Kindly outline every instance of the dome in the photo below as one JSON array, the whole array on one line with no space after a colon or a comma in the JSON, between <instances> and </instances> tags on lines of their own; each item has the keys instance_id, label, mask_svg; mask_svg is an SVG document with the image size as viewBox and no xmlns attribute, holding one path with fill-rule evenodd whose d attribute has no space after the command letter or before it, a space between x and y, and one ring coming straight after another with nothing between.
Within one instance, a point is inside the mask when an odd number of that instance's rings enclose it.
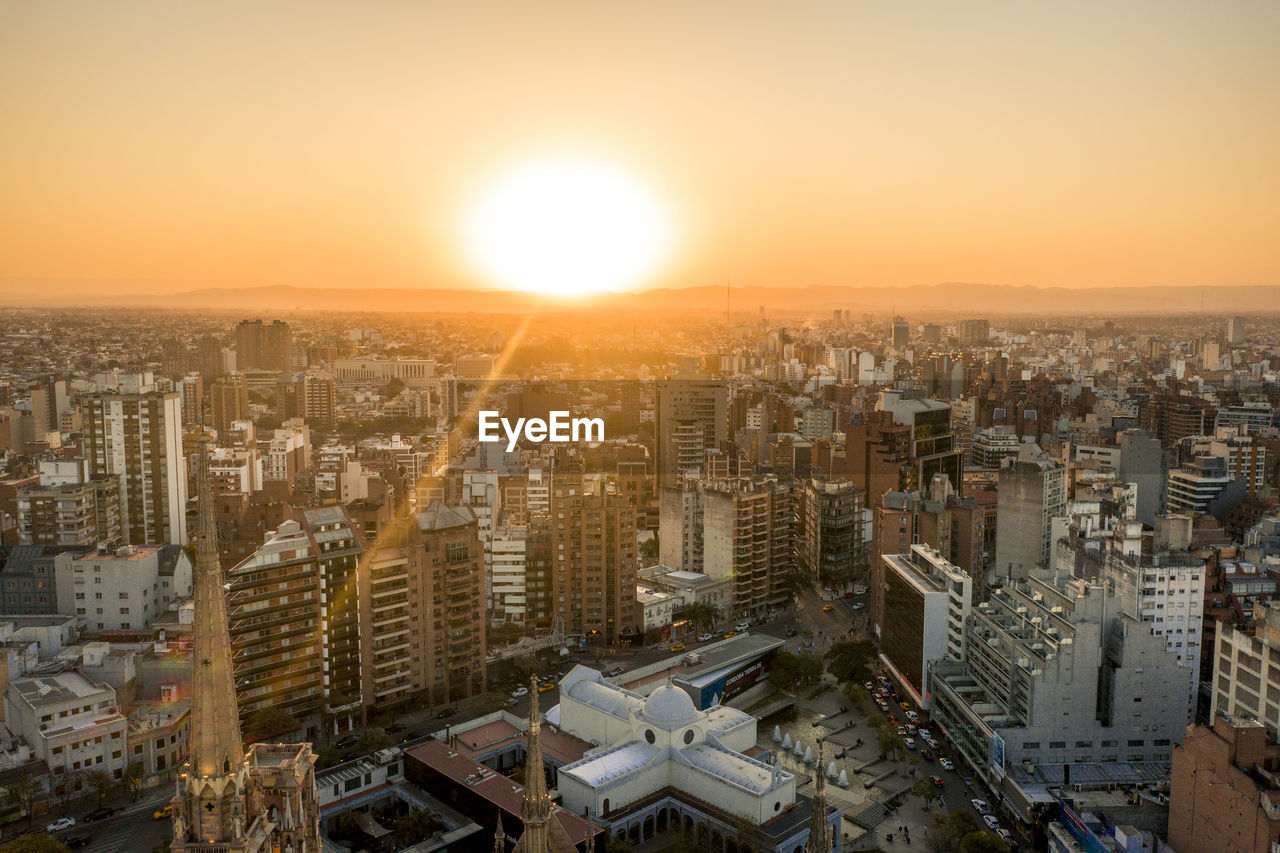
<instances>
[{"instance_id":1,"label":"dome","mask_svg":"<svg viewBox=\"0 0 1280 853\"><path fill-rule=\"evenodd\" d=\"M641 715L645 720L658 727L670 730L696 722L701 717L687 693L677 687L667 684L656 689L646 701Z\"/></svg>"}]
</instances>

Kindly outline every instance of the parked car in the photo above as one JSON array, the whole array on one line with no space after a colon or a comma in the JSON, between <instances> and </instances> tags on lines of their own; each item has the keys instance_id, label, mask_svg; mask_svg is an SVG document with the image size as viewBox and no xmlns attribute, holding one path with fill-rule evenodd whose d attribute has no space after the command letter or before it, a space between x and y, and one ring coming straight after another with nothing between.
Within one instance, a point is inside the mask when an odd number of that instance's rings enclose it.
<instances>
[{"instance_id":1,"label":"parked car","mask_svg":"<svg viewBox=\"0 0 1280 853\"><path fill-rule=\"evenodd\" d=\"M620 666L616 666L608 671L607 675L610 677L615 677L621 675L625 672L624 668Z\"/></svg>"},{"instance_id":2,"label":"parked car","mask_svg":"<svg viewBox=\"0 0 1280 853\"><path fill-rule=\"evenodd\" d=\"M900 723L900 719L893 713L886 714L886 719L892 724L896 725Z\"/></svg>"},{"instance_id":3,"label":"parked car","mask_svg":"<svg viewBox=\"0 0 1280 853\"><path fill-rule=\"evenodd\" d=\"M686 647L684 643L676 643L671 646L669 650L672 652L683 652Z\"/></svg>"},{"instance_id":4,"label":"parked car","mask_svg":"<svg viewBox=\"0 0 1280 853\"><path fill-rule=\"evenodd\" d=\"M938 762L940 766L945 770L950 771L954 770L954 765L952 761L945 757L941 757Z\"/></svg>"},{"instance_id":5,"label":"parked car","mask_svg":"<svg viewBox=\"0 0 1280 853\"><path fill-rule=\"evenodd\" d=\"M511 694L512 698L521 698L528 695L528 688L522 686L513 690Z\"/></svg>"},{"instance_id":6,"label":"parked car","mask_svg":"<svg viewBox=\"0 0 1280 853\"><path fill-rule=\"evenodd\" d=\"M92 840L93 836L87 832L79 832L60 839L63 844L73 850L82 848L88 845Z\"/></svg>"},{"instance_id":7,"label":"parked car","mask_svg":"<svg viewBox=\"0 0 1280 853\"><path fill-rule=\"evenodd\" d=\"M970 801L973 808L982 815L988 815L990 812L988 805L983 799L975 798Z\"/></svg>"},{"instance_id":8,"label":"parked car","mask_svg":"<svg viewBox=\"0 0 1280 853\"><path fill-rule=\"evenodd\" d=\"M938 750L940 746L939 742L933 738L923 738L927 744L931 749Z\"/></svg>"},{"instance_id":9,"label":"parked car","mask_svg":"<svg viewBox=\"0 0 1280 853\"><path fill-rule=\"evenodd\" d=\"M76 824L76 819L69 817L62 817L46 826L46 832L55 833L70 828Z\"/></svg>"},{"instance_id":10,"label":"parked car","mask_svg":"<svg viewBox=\"0 0 1280 853\"><path fill-rule=\"evenodd\" d=\"M996 829L997 834L1012 847L1015 843L1015 840L1012 834L1008 830L1001 827Z\"/></svg>"},{"instance_id":11,"label":"parked car","mask_svg":"<svg viewBox=\"0 0 1280 853\"><path fill-rule=\"evenodd\" d=\"M710 633L705 633L698 636L698 642L708 642L714 639L714 635Z\"/></svg>"},{"instance_id":12,"label":"parked car","mask_svg":"<svg viewBox=\"0 0 1280 853\"><path fill-rule=\"evenodd\" d=\"M898 726L896 731L899 736L906 736L910 733L908 728L905 726Z\"/></svg>"},{"instance_id":13,"label":"parked car","mask_svg":"<svg viewBox=\"0 0 1280 853\"><path fill-rule=\"evenodd\" d=\"M344 750L354 746L359 742L359 736L355 734L348 734L337 741L336 746L338 750Z\"/></svg>"},{"instance_id":14,"label":"parked car","mask_svg":"<svg viewBox=\"0 0 1280 853\"><path fill-rule=\"evenodd\" d=\"M749 630L751 626L749 622L744 621L735 625L735 630L740 632L744 632Z\"/></svg>"},{"instance_id":15,"label":"parked car","mask_svg":"<svg viewBox=\"0 0 1280 853\"><path fill-rule=\"evenodd\" d=\"M1000 825L998 819L994 816L990 814L983 814L982 819L986 826L993 831L1000 829Z\"/></svg>"},{"instance_id":16,"label":"parked car","mask_svg":"<svg viewBox=\"0 0 1280 853\"><path fill-rule=\"evenodd\" d=\"M930 731L923 727L918 728L918 733L920 737L927 740L932 739L932 735Z\"/></svg>"},{"instance_id":17,"label":"parked car","mask_svg":"<svg viewBox=\"0 0 1280 853\"><path fill-rule=\"evenodd\" d=\"M906 717L913 722L917 722L919 720L919 716L917 712L913 710L906 710Z\"/></svg>"},{"instance_id":18,"label":"parked car","mask_svg":"<svg viewBox=\"0 0 1280 853\"><path fill-rule=\"evenodd\" d=\"M873 682L868 681L862 686L869 691L873 690L874 686Z\"/></svg>"},{"instance_id":19,"label":"parked car","mask_svg":"<svg viewBox=\"0 0 1280 853\"><path fill-rule=\"evenodd\" d=\"M928 777L933 785L940 788L944 787L945 783L943 779L935 775Z\"/></svg>"},{"instance_id":20,"label":"parked car","mask_svg":"<svg viewBox=\"0 0 1280 853\"><path fill-rule=\"evenodd\" d=\"M172 804L167 804L153 813L153 819L159 820L171 818L172 814Z\"/></svg>"},{"instance_id":21,"label":"parked car","mask_svg":"<svg viewBox=\"0 0 1280 853\"><path fill-rule=\"evenodd\" d=\"M869 590L869 586L862 584L858 584L854 586L853 591L854 595L861 595L866 594Z\"/></svg>"},{"instance_id":22,"label":"parked car","mask_svg":"<svg viewBox=\"0 0 1280 853\"><path fill-rule=\"evenodd\" d=\"M824 605L822 609L825 612L831 612L835 610L835 605L831 603L827 603L829 604Z\"/></svg>"},{"instance_id":23,"label":"parked car","mask_svg":"<svg viewBox=\"0 0 1280 853\"><path fill-rule=\"evenodd\" d=\"M734 630L730 630L723 633L723 638L728 639L737 636L738 631Z\"/></svg>"},{"instance_id":24,"label":"parked car","mask_svg":"<svg viewBox=\"0 0 1280 853\"><path fill-rule=\"evenodd\" d=\"M914 750L916 746L914 739L908 737L904 739L904 743L905 747L909 750Z\"/></svg>"},{"instance_id":25,"label":"parked car","mask_svg":"<svg viewBox=\"0 0 1280 853\"><path fill-rule=\"evenodd\" d=\"M851 607L852 610L857 611L865 608L865 604L862 602L855 602Z\"/></svg>"},{"instance_id":26,"label":"parked car","mask_svg":"<svg viewBox=\"0 0 1280 853\"><path fill-rule=\"evenodd\" d=\"M921 755L922 759L927 762L932 762L935 756L933 752L927 749L921 749Z\"/></svg>"},{"instance_id":27,"label":"parked car","mask_svg":"<svg viewBox=\"0 0 1280 853\"><path fill-rule=\"evenodd\" d=\"M84 816L83 821L87 823L102 820L111 817L114 813L114 809L107 807L103 807L95 810Z\"/></svg>"}]
</instances>

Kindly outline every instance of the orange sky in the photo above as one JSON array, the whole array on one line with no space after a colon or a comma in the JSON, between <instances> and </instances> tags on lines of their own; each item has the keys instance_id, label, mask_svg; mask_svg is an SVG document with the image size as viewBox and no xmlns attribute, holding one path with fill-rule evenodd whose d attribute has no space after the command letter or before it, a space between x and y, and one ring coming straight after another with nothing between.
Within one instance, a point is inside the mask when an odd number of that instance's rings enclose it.
<instances>
[{"instance_id":1,"label":"orange sky","mask_svg":"<svg viewBox=\"0 0 1280 853\"><path fill-rule=\"evenodd\" d=\"M460 246L465 210L490 176L534 154L587 153L640 177L677 212L676 254L650 284L885 285L957 281L1063 286L1280 283L1280 4L1272 2L893 2L738 0L383 2L0 2L0 280L129 281L128 291L172 285L480 286Z\"/></svg>"}]
</instances>

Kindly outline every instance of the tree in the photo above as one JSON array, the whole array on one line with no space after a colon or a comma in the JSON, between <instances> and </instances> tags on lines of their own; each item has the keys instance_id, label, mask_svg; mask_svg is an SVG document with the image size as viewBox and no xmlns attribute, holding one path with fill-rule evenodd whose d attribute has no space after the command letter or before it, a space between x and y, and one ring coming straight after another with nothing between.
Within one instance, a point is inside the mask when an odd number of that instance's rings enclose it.
<instances>
[{"instance_id":1,"label":"tree","mask_svg":"<svg viewBox=\"0 0 1280 853\"><path fill-rule=\"evenodd\" d=\"M0 853L70 853L70 849L67 845L50 835L43 834L27 835L13 840L0 846Z\"/></svg>"},{"instance_id":2,"label":"tree","mask_svg":"<svg viewBox=\"0 0 1280 853\"><path fill-rule=\"evenodd\" d=\"M399 843L406 846L415 844L428 838L438 829L443 826L433 813L424 809L418 809L396 820L393 826L393 831Z\"/></svg>"},{"instance_id":3,"label":"tree","mask_svg":"<svg viewBox=\"0 0 1280 853\"><path fill-rule=\"evenodd\" d=\"M870 713L872 698L870 692L859 683L854 682L850 682L846 687L844 692L851 702L853 707L861 713L866 714Z\"/></svg>"},{"instance_id":4,"label":"tree","mask_svg":"<svg viewBox=\"0 0 1280 853\"><path fill-rule=\"evenodd\" d=\"M639 551L641 557L645 560L647 565L649 561L656 561L659 556L659 544L657 536L655 535L641 543Z\"/></svg>"},{"instance_id":5,"label":"tree","mask_svg":"<svg viewBox=\"0 0 1280 853\"><path fill-rule=\"evenodd\" d=\"M605 853L631 853L633 848L630 842L624 838L619 837L615 835L611 835L605 845Z\"/></svg>"},{"instance_id":6,"label":"tree","mask_svg":"<svg viewBox=\"0 0 1280 853\"><path fill-rule=\"evenodd\" d=\"M260 741L264 739L297 730L299 726L298 721L293 716L283 709L275 706L271 706L254 711L247 718L245 724L245 734L247 739L251 741Z\"/></svg>"},{"instance_id":7,"label":"tree","mask_svg":"<svg viewBox=\"0 0 1280 853\"><path fill-rule=\"evenodd\" d=\"M970 834L978 832L981 828L973 814L966 810L937 815L932 823L931 830L926 839L926 848L933 853L961 853L961 846L965 837Z\"/></svg>"},{"instance_id":8,"label":"tree","mask_svg":"<svg viewBox=\"0 0 1280 853\"><path fill-rule=\"evenodd\" d=\"M140 762L134 762L129 764L124 773L122 781L126 792L131 802L136 802L142 789L143 767Z\"/></svg>"},{"instance_id":9,"label":"tree","mask_svg":"<svg viewBox=\"0 0 1280 853\"><path fill-rule=\"evenodd\" d=\"M798 690L816 683L822 676L822 661L814 655L798 655L785 652L778 652L773 659L769 680L771 685L776 689Z\"/></svg>"},{"instance_id":10,"label":"tree","mask_svg":"<svg viewBox=\"0 0 1280 853\"><path fill-rule=\"evenodd\" d=\"M911 790L914 795L921 799L925 811L940 797L940 789L927 778L923 778L915 783Z\"/></svg>"},{"instance_id":11,"label":"tree","mask_svg":"<svg viewBox=\"0 0 1280 853\"><path fill-rule=\"evenodd\" d=\"M965 835L959 849L963 853L1009 853L1009 846L999 835L988 830L979 830Z\"/></svg>"},{"instance_id":12,"label":"tree","mask_svg":"<svg viewBox=\"0 0 1280 853\"><path fill-rule=\"evenodd\" d=\"M380 390L381 395L388 400L393 399L399 395L405 389L405 384L399 377L392 377Z\"/></svg>"},{"instance_id":13,"label":"tree","mask_svg":"<svg viewBox=\"0 0 1280 853\"><path fill-rule=\"evenodd\" d=\"M879 748L882 754L887 755L893 755L904 748L904 743L894 730L888 727L882 727L877 732L877 740Z\"/></svg>"},{"instance_id":14,"label":"tree","mask_svg":"<svg viewBox=\"0 0 1280 853\"><path fill-rule=\"evenodd\" d=\"M868 665L874 658L876 653L875 644L866 640L839 643L832 646L825 655L828 670L840 681L852 681L860 684L871 679L872 675Z\"/></svg>"},{"instance_id":15,"label":"tree","mask_svg":"<svg viewBox=\"0 0 1280 853\"><path fill-rule=\"evenodd\" d=\"M357 750L363 754L367 754L393 745L394 741L382 728L371 727L363 733L357 743Z\"/></svg>"},{"instance_id":16,"label":"tree","mask_svg":"<svg viewBox=\"0 0 1280 853\"><path fill-rule=\"evenodd\" d=\"M115 783L110 774L103 770L93 770L88 773L87 781L97 797L97 807L101 808L107 795L114 787Z\"/></svg>"},{"instance_id":17,"label":"tree","mask_svg":"<svg viewBox=\"0 0 1280 853\"><path fill-rule=\"evenodd\" d=\"M805 593L816 588L816 583L812 575L803 569L798 567L782 576L777 583L776 587L779 592L786 595L792 602L799 601Z\"/></svg>"},{"instance_id":18,"label":"tree","mask_svg":"<svg viewBox=\"0 0 1280 853\"><path fill-rule=\"evenodd\" d=\"M721 620L720 609L706 602L698 602L685 605L674 612L674 621L687 621L697 628L704 630L710 630Z\"/></svg>"},{"instance_id":19,"label":"tree","mask_svg":"<svg viewBox=\"0 0 1280 853\"><path fill-rule=\"evenodd\" d=\"M29 768L24 767L15 774L0 792L6 797L12 796L22 814L26 818L28 829L32 824L37 804L43 799L43 790L41 784Z\"/></svg>"}]
</instances>

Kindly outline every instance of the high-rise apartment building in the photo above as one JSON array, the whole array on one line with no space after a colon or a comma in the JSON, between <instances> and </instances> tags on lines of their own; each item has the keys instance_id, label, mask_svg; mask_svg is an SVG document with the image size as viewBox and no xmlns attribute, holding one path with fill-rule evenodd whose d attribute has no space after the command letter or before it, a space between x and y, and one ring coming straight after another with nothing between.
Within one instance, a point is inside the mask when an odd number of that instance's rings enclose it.
<instances>
[{"instance_id":1,"label":"high-rise apartment building","mask_svg":"<svg viewBox=\"0 0 1280 853\"><path fill-rule=\"evenodd\" d=\"M283 522L255 553L229 571L229 614L238 701L243 716L264 708L280 708L293 716L304 729L318 734L322 725L347 729L359 717L361 702L374 700L362 693L361 598L357 574L363 544L341 506L305 510L300 519Z\"/></svg>"},{"instance_id":2,"label":"high-rise apartment building","mask_svg":"<svg viewBox=\"0 0 1280 853\"><path fill-rule=\"evenodd\" d=\"M892 322L891 335L891 344L894 349L904 349L909 345L910 335L910 326L902 317L895 317Z\"/></svg>"},{"instance_id":3,"label":"high-rise apartment building","mask_svg":"<svg viewBox=\"0 0 1280 853\"><path fill-rule=\"evenodd\" d=\"M165 341L162 347L161 370L161 375L175 381L186 374L192 369L191 354L184 342L177 339L170 339Z\"/></svg>"},{"instance_id":4,"label":"high-rise apartment building","mask_svg":"<svg viewBox=\"0 0 1280 853\"><path fill-rule=\"evenodd\" d=\"M288 372L292 370L292 338L289 324L279 320L266 325L260 320L242 320L236 327L235 334L238 368L242 370L253 369L264 369Z\"/></svg>"},{"instance_id":5,"label":"high-rise apartment building","mask_svg":"<svg viewBox=\"0 0 1280 853\"><path fill-rule=\"evenodd\" d=\"M990 338L990 325L988 319L967 319L959 322L959 337L961 345L986 345Z\"/></svg>"},{"instance_id":6,"label":"high-rise apartment building","mask_svg":"<svg viewBox=\"0 0 1280 853\"><path fill-rule=\"evenodd\" d=\"M873 631L897 680L911 692L916 703L927 709L931 703L928 682L928 665L943 658L964 661L966 642L965 626L972 605L974 584L970 576L949 562L941 553L926 545L912 545L908 554L884 554L879 557L881 567L875 574L877 583L882 589L880 613L872 613Z\"/></svg>"},{"instance_id":7,"label":"high-rise apartment building","mask_svg":"<svg viewBox=\"0 0 1280 853\"><path fill-rule=\"evenodd\" d=\"M1159 394L1139 406L1139 425L1155 434L1165 448L1169 448L1185 438L1212 434L1216 418L1216 407L1208 401L1187 395L1169 394Z\"/></svg>"},{"instance_id":8,"label":"high-rise apartment building","mask_svg":"<svg viewBox=\"0 0 1280 853\"><path fill-rule=\"evenodd\" d=\"M805 482L801 494L803 504L798 553L803 566L813 579L823 584L846 584L866 575L867 567L866 544L863 540L865 495L861 487L848 480L837 481L812 478Z\"/></svg>"},{"instance_id":9,"label":"high-rise apartment building","mask_svg":"<svg viewBox=\"0 0 1280 853\"><path fill-rule=\"evenodd\" d=\"M52 376L44 376L31 383L29 391L33 431L36 441L41 441L47 432L56 432L60 430L60 416L70 405L65 382Z\"/></svg>"},{"instance_id":10,"label":"high-rise apartment building","mask_svg":"<svg viewBox=\"0 0 1280 853\"><path fill-rule=\"evenodd\" d=\"M566 631L613 643L632 640L640 635L642 614L636 600L636 574L638 567L636 509L625 497L603 492L599 484L589 488L579 472L565 471L552 474L549 517L551 535L553 618L562 619Z\"/></svg>"},{"instance_id":11,"label":"high-rise apartment building","mask_svg":"<svg viewBox=\"0 0 1280 853\"><path fill-rule=\"evenodd\" d=\"M18 525L21 544L57 546L95 546L101 543L116 544L122 539L120 479L109 474L81 482L45 483L18 489Z\"/></svg>"},{"instance_id":12,"label":"high-rise apartment building","mask_svg":"<svg viewBox=\"0 0 1280 853\"><path fill-rule=\"evenodd\" d=\"M701 486L703 572L716 581L732 577L734 614L760 614L772 603L785 598L785 583L795 569L795 494L792 487L772 477L707 480Z\"/></svg>"},{"instance_id":13,"label":"high-rise apartment building","mask_svg":"<svg viewBox=\"0 0 1280 853\"><path fill-rule=\"evenodd\" d=\"M955 489L962 485L963 453L956 447L951 428L951 408L948 403L927 398L919 391L887 389L881 391L876 406L877 410L891 414L894 425L907 429L907 458L911 467L907 482L900 484L901 490L910 491L928 487L936 474L945 474Z\"/></svg>"},{"instance_id":14,"label":"high-rise apartment building","mask_svg":"<svg viewBox=\"0 0 1280 853\"><path fill-rule=\"evenodd\" d=\"M1003 578L1024 577L1037 566L1048 567L1052 558L1052 518L1065 514L1066 482L1066 466L1060 461L1052 458L1036 444L1022 444L1017 457L1004 458L999 472L995 576Z\"/></svg>"},{"instance_id":15,"label":"high-rise apartment building","mask_svg":"<svg viewBox=\"0 0 1280 853\"><path fill-rule=\"evenodd\" d=\"M231 429L231 424L235 421L250 418L247 377L241 372L217 377L209 385L209 404L207 424L221 435Z\"/></svg>"},{"instance_id":16,"label":"high-rise apartment building","mask_svg":"<svg viewBox=\"0 0 1280 853\"><path fill-rule=\"evenodd\" d=\"M203 423L205 402L204 391L204 379L199 373L191 373L182 378L179 387L182 409L182 421L185 427Z\"/></svg>"},{"instance_id":17,"label":"high-rise apartment building","mask_svg":"<svg viewBox=\"0 0 1280 853\"><path fill-rule=\"evenodd\" d=\"M659 486L675 483L680 475L690 468L700 468L704 465L707 449L718 449L727 437L727 387L723 382L707 379L676 379L659 382L657 388L656 430L657 452L656 468Z\"/></svg>"},{"instance_id":18,"label":"high-rise apartment building","mask_svg":"<svg viewBox=\"0 0 1280 853\"><path fill-rule=\"evenodd\" d=\"M1168 467L1166 452L1158 437L1148 430L1128 429L1117 436L1120 453L1117 475L1123 482L1136 484L1137 490L1135 509L1135 518L1145 524L1154 525L1156 516L1164 511Z\"/></svg>"},{"instance_id":19,"label":"high-rise apartment building","mask_svg":"<svg viewBox=\"0 0 1280 853\"><path fill-rule=\"evenodd\" d=\"M1274 738L1280 737L1280 600L1254 603L1255 628L1251 630L1237 628L1225 620L1217 624L1214 651L1214 674L1210 718L1228 715L1254 720L1262 724Z\"/></svg>"},{"instance_id":20,"label":"high-rise apartment building","mask_svg":"<svg viewBox=\"0 0 1280 853\"><path fill-rule=\"evenodd\" d=\"M1226 338L1228 344L1237 345L1243 343L1246 333L1246 318L1237 316L1228 319Z\"/></svg>"},{"instance_id":21,"label":"high-rise apartment building","mask_svg":"<svg viewBox=\"0 0 1280 853\"><path fill-rule=\"evenodd\" d=\"M187 482L182 433L181 402L178 392L156 392L150 372L141 374L121 374L117 391L92 393L84 401L85 454L89 461L89 477L116 476L121 482L121 527L126 542L133 544L187 544L186 520Z\"/></svg>"},{"instance_id":22,"label":"high-rise apartment building","mask_svg":"<svg viewBox=\"0 0 1280 853\"><path fill-rule=\"evenodd\" d=\"M196 365L206 384L210 382L215 378L227 372L224 359L222 341L215 336L207 335L200 338L197 344L196 357Z\"/></svg>"},{"instance_id":23,"label":"high-rise apartment building","mask_svg":"<svg viewBox=\"0 0 1280 853\"><path fill-rule=\"evenodd\" d=\"M322 429L331 429L336 421L336 384L332 375L324 371L309 371L296 381L297 393L298 416L302 417L308 425Z\"/></svg>"}]
</instances>

